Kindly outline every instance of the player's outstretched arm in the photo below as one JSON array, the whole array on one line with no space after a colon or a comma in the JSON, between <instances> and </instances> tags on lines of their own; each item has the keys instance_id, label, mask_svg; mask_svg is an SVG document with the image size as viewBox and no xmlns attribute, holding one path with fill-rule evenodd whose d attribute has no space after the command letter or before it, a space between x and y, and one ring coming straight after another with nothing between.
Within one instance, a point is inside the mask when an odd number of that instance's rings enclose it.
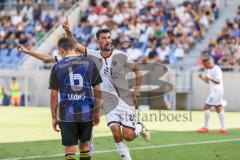
<instances>
[{"instance_id":1,"label":"player's outstretched arm","mask_svg":"<svg viewBox=\"0 0 240 160\"><path fill-rule=\"evenodd\" d=\"M48 55L32 51L31 51L27 49L23 46L19 44L18 43L18 47L20 51L26 54L36 58L45 62L46 63L56 63L55 57L53 56Z\"/></svg>"},{"instance_id":2,"label":"player's outstretched arm","mask_svg":"<svg viewBox=\"0 0 240 160\"><path fill-rule=\"evenodd\" d=\"M62 26L66 33L69 38L72 38L70 39L74 42L76 49L76 51L77 49L80 53L85 54L86 47L79 43L77 41L70 30L68 21L68 17L67 16L65 20L62 24Z\"/></svg>"}]
</instances>

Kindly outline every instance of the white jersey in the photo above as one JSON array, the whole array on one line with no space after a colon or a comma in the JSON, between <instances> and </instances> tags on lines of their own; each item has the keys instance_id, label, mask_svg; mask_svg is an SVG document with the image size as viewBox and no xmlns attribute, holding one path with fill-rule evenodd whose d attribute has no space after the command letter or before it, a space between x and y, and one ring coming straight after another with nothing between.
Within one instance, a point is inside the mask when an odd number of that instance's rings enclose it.
<instances>
[{"instance_id":1,"label":"white jersey","mask_svg":"<svg viewBox=\"0 0 240 160\"><path fill-rule=\"evenodd\" d=\"M98 58L99 58L99 60L103 62L103 66L102 67L100 71L99 69L100 75L101 77L103 82L100 84L101 90L112 94L117 95L116 89L111 81L111 70L112 58L114 54L116 54L117 50L114 50L112 54L112 55L108 56L110 57L104 58L102 56L100 50L88 49L87 50L87 54L90 55L94 56Z\"/></svg>"},{"instance_id":2,"label":"white jersey","mask_svg":"<svg viewBox=\"0 0 240 160\"><path fill-rule=\"evenodd\" d=\"M116 106L114 107L114 101L111 100L111 96L107 95L107 96L104 97L103 93L103 97L106 98L105 103L103 104L109 103L111 103L103 107L110 109L109 108L113 107L106 115L106 120L109 127L114 124L118 124L132 128L135 128L136 123L135 108L134 106L131 106L123 101L119 96L116 89L111 80L111 69L113 57L118 54L125 54L121 51L117 50L113 50L112 54L109 57L103 58L101 54L100 50L87 49L87 55L95 56L97 58L101 61L102 61L102 67L100 71L100 75L102 79L102 83L100 84L101 90L107 92L105 93L110 93L117 96L118 98L118 102ZM127 57L127 61L128 63L132 63L129 57ZM112 106L110 107L105 107L107 106Z\"/></svg>"},{"instance_id":3,"label":"white jersey","mask_svg":"<svg viewBox=\"0 0 240 160\"><path fill-rule=\"evenodd\" d=\"M210 69L207 69L207 75L213 79L216 80L220 81L220 84L215 84L214 82L210 81L209 82L210 90L210 94L207 98L205 102L207 104L212 106L216 106L223 105L223 98L224 92L222 76L222 71L220 67L216 65L214 65L214 67Z\"/></svg>"},{"instance_id":4,"label":"white jersey","mask_svg":"<svg viewBox=\"0 0 240 160\"><path fill-rule=\"evenodd\" d=\"M224 91L223 85L222 72L221 68L217 65L213 65L215 66L210 69L207 69L207 75L213 79L215 80L219 80L220 82L220 84L215 84L214 82L210 81L209 80L209 85L211 93L214 93L219 92L223 93Z\"/></svg>"}]
</instances>

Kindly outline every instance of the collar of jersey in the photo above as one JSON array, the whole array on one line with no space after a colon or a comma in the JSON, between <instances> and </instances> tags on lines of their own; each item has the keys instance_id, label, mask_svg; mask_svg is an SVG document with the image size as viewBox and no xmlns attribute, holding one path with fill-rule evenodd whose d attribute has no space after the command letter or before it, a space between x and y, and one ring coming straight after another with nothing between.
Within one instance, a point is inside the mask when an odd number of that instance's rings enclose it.
<instances>
[{"instance_id":1,"label":"collar of jersey","mask_svg":"<svg viewBox=\"0 0 240 160\"><path fill-rule=\"evenodd\" d=\"M110 55L106 56L107 57L102 56L102 53L100 52L101 57L105 59L110 57L113 53L113 50L112 50Z\"/></svg>"},{"instance_id":2,"label":"collar of jersey","mask_svg":"<svg viewBox=\"0 0 240 160\"><path fill-rule=\"evenodd\" d=\"M77 54L68 54L70 55L66 55L65 57L69 57L80 56Z\"/></svg>"}]
</instances>

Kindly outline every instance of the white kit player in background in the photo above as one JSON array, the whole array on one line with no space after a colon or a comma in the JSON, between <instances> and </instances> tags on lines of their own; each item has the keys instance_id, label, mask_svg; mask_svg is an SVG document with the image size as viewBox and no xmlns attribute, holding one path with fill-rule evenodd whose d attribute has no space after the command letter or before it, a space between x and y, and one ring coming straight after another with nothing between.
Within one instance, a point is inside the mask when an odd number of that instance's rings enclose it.
<instances>
[{"instance_id":1,"label":"white kit player in background","mask_svg":"<svg viewBox=\"0 0 240 160\"><path fill-rule=\"evenodd\" d=\"M137 122L135 114L135 106L133 102L135 102L139 99L140 95L140 91L142 79L141 71L137 67L134 63L131 62L124 52L118 50L113 48L110 30L104 29L99 30L96 34L98 45L99 43L100 50L87 49L86 47L78 43L72 34L69 28L68 20L67 17L65 21L62 25L68 37L72 39L75 43L76 49L81 53L90 57L94 60L96 64L99 69L101 77L103 81L101 84L101 91L103 91L102 97L103 101L103 107L111 108L106 114L106 120L109 127L112 133L115 143L117 149L119 153L123 160L132 160L128 148L124 142L124 140L128 141L132 141L140 134L146 141L150 141L150 133L146 128L141 122ZM128 82L126 78L127 68L134 72L136 77L136 85L132 94L129 88ZM117 103L111 102L112 97L117 97Z\"/></svg>"},{"instance_id":2,"label":"white kit player in background","mask_svg":"<svg viewBox=\"0 0 240 160\"><path fill-rule=\"evenodd\" d=\"M224 111L223 105L224 101L223 99L224 93L223 80L222 76L222 72L221 68L217 65L215 65L212 58L210 57L203 57L202 59L203 65L206 69L207 70L207 74L206 75L202 74L199 75L200 80L201 79L208 84L209 84L210 90L210 94L207 98L204 105L204 121L205 119L204 127L203 127L196 132L205 133L209 131L208 127L208 123L210 116L211 111L210 110L211 107L214 106L219 117L221 128L221 129L216 131L216 133L222 134L226 134L227 132L227 130L225 126Z\"/></svg>"}]
</instances>

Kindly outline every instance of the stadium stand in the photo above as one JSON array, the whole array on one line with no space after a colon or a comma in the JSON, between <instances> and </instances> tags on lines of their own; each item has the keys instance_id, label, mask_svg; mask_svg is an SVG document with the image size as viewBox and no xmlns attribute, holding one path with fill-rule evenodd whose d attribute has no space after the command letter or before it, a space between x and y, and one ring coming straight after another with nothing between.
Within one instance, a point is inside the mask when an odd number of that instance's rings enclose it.
<instances>
[{"instance_id":1,"label":"stadium stand","mask_svg":"<svg viewBox=\"0 0 240 160\"><path fill-rule=\"evenodd\" d=\"M169 1L139 1L141 0L133 1L131 0L127 2L113 1L116 3L111 3L104 1L101 3L96 3L95 1L91 1L90 6L81 18L78 25L73 32L78 41L86 44L90 48L97 48L95 36L96 31L100 28L108 27L112 28L112 37L114 42L118 43L122 41L129 41L133 42L134 47L126 49L123 45L121 49L125 49L131 58L135 61L154 62L158 61L167 64L176 64L178 60L182 59L189 50L199 40L203 37L210 24L216 19L218 18L219 12L219 6L218 1L203 1L195 0L192 2L186 1L177 5L172 3Z\"/></svg>"},{"instance_id":2,"label":"stadium stand","mask_svg":"<svg viewBox=\"0 0 240 160\"><path fill-rule=\"evenodd\" d=\"M231 71L240 66L240 7L239 5L238 10L236 15L234 18L226 20L225 25L218 34L218 36L216 40L211 39L207 45L203 48L202 55L208 55L213 57L216 63L220 65L224 71ZM201 65L201 60L199 60L199 65Z\"/></svg>"},{"instance_id":3,"label":"stadium stand","mask_svg":"<svg viewBox=\"0 0 240 160\"><path fill-rule=\"evenodd\" d=\"M177 5L167 0L163 1L131 1L125 2L117 0L112 3L105 1L96 1L92 0L89 7L84 14L80 18L78 26L74 28L74 34L79 42L83 42L90 48L97 48L95 36L96 31L100 28L108 27L112 28L112 36L115 43L122 41L131 41L134 47L128 49L123 45L119 47L125 50L134 61L149 62L161 62L167 64L175 64L185 56L191 47L203 37L210 24L218 17L219 11L219 4L218 0L212 1L199 0L189 1L185 1ZM32 5L30 1L23 3L15 8L15 12L1 12L0 36L1 50L0 55L3 57L0 61L0 68L16 68L25 61L25 56L15 48L16 44L15 39L30 48L34 46L56 23L60 22L63 17L63 12L55 12L48 9L46 4L54 4L54 0ZM52 49L55 53L56 49Z\"/></svg>"},{"instance_id":4,"label":"stadium stand","mask_svg":"<svg viewBox=\"0 0 240 160\"><path fill-rule=\"evenodd\" d=\"M28 48L32 48L49 30L63 19L64 10L56 12L51 7L50 9L48 5L54 4L54 0L46 2L33 4L33 1L20 2L22 1L18 2L12 1L11 8L9 12L9 6L5 6L1 4L2 9L0 13L0 57L1 55L0 64L0 68L17 68L24 61L26 57L18 51L16 47L17 43L27 46Z\"/></svg>"}]
</instances>

